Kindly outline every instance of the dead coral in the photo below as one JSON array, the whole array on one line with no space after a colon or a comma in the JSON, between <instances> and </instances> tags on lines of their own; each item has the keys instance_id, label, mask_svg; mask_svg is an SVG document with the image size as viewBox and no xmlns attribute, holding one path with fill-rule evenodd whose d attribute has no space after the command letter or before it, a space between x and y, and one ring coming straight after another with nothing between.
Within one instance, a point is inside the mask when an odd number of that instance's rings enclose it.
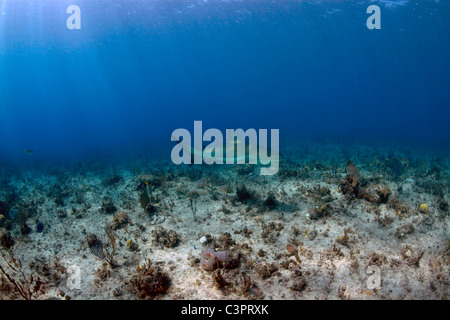
<instances>
[{"instance_id":1,"label":"dead coral","mask_svg":"<svg viewBox=\"0 0 450 320\"><path fill-rule=\"evenodd\" d=\"M314 241L318 235L318 232L316 230L312 230L309 234L308 238L309 238L310 241Z\"/></svg>"},{"instance_id":2,"label":"dead coral","mask_svg":"<svg viewBox=\"0 0 450 320\"><path fill-rule=\"evenodd\" d=\"M154 243L159 245L163 247L170 248L176 247L179 243L180 239L179 235L175 232L171 230L167 230L160 226L155 227L155 228L152 233L153 233Z\"/></svg>"},{"instance_id":3,"label":"dead coral","mask_svg":"<svg viewBox=\"0 0 450 320\"><path fill-rule=\"evenodd\" d=\"M383 186L374 185L372 185L364 189L360 190L360 196L369 202L378 205L387 203L390 195L391 195L391 189L387 186L381 185Z\"/></svg>"},{"instance_id":4,"label":"dead coral","mask_svg":"<svg viewBox=\"0 0 450 320\"><path fill-rule=\"evenodd\" d=\"M223 250L229 250L232 246L236 245L236 243L232 238L231 234L227 232L228 233L224 233L221 235L215 241L216 249Z\"/></svg>"},{"instance_id":5,"label":"dead coral","mask_svg":"<svg viewBox=\"0 0 450 320\"><path fill-rule=\"evenodd\" d=\"M344 231L344 235L342 235L337 238L336 237L336 242L341 245L346 246L348 246L349 242L349 237L346 230Z\"/></svg>"},{"instance_id":6,"label":"dead coral","mask_svg":"<svg viewBox=\"0 0 450 320\"><path fill-rule=\"evenodd\" d=\"M295 256L296 261L297 261L300 265L301 261L298 254L298 249L296 245L292 244L288 244L286 247L286 249L288 252L288 256Z\"/></svg>"},{"instance_id":7,"label":"dead coral","mask_svg":"<svg viewBox=\"0 0 450 320\"><path fill-rule=\"evenodd\" d=\"M262 263L257 265L256 270L262 279L267 279L271 277L272 275L273 274L278 271L278 267L274 264L268 263Z\"/></svg>"},{"instance_id":8,"label":"dead coral","mask_svg":"<svg viewBox=\"0 0 450 320\"><path fill-rule=\"evenodd\" d=\"M294 281L290 288L292 290L299 292L301 292L305 290L307 286L307 283L303 273L299 266L295 266L294 268L293 266L293 273L292 278Z\"/></svg>"},{"instance_id":9,"label":"dead coral","mask_svg":"<svg viewBox=\"0 0 450 320\"><path fill-rule=\"evenodd\" d=\"M381 267L385 262L386 264L387 260L385 256L379 253L375 252L373 252L370 257L369 261L368 266L373 265L377 265L375 266Z\"/></svg>"},{"instance_id":10,"label":"dead coral","mask_svg":"<svg viewBox=\"0 0 450 320\"><path fill-rule=\"evenodd\" d=\"M309 217L311 220L318 220L318 219L331 216L333 214L334 210L333 206L330 204L328 203L323 205L318 208L310 210Z\"/></svg>"},{"instance_id":11,"label":"dead coral","mask_svg":"<svg viewBox=\"0 0 450 320\"><path fill-rule=\"evenodd\" d=\"M126 213L122 211L122 212L119 213L114 215L111 226L112 226L113 229L118 229L125 226L130 223L131 223L131 219L129 217Z\"/></svg>"},{"instance_id":12,"label":"dead coral","mask_svg":"<svg viewBox=\"0 0 450 320\"><path fill-rule=\"evenodd\" d=\"M106 281L110 278L111 273L109 269L108 270L108 265L107 263L103 263L101 267L102 268L97 269L95 274L97 275L93 281L96 286L99 287Z\"/></svg>"},{"instance_id":13,"label":"dead coral","mask_svg":"<svg viewBox=\"0 0 450 320\"><path fill-rule=\"evenodd\" d=\"M391 224L395 221L395 218L393 216L386 214L382 216L381 215L377 215L376 220L380 224L385 227L390 225Z\"/></svg>"},{"instance_id":14,"label":"dead coral","mask_svg":"<svg viewBox=\"0 0 450 320\"><path fill-rule=\"evenodd\" d=\"M293 264L291 265L295 265L298 263L295 260L291 259L287 260L286 260L280 263L280 266L285 269L288 270L290 270L290 265Z\"/></svg>"},{"instance_id":15,"label":"dead coral","mask_svg":"<svg viewBox=\"0 0 450 320\"><path fill-rule=\"evenodd\" d=\"M411 209L410 208L406 203L399 199L399 198L396 197L389 201L388 206L390 208L394 210L396 214L400 216L400 217L404 217L408 215L409 214Z\"/></svg>"},{"instance_id":16,"label":"dead coral","mask_svg":"<svg viewBox=\"0 0 450 320\"><path fill-rule=\"evenodd\" d=\"M247 226L243 226L245 227L240 230L235 230L234 233L237 234L241 234L246 237L248 238L253 234L253 230L247 228Z\"/></svg>"},{"instance_id":17,"label":"dead coral","mask_svg":"<svg viewBox=\"0 0 450 320\"><path fill-rule=\"evenodd\" d=\"M282 224L280 223L271 222L268 224L263 224L262 227L263 231L262 231L261 235L264 240L265 243L275 243L280 235L280 231L284 228Z\"/></svg>"},{"instance_id":18,"label":"dead coral","mask_svg":"<svg viewBox=\"0 0 450 320\"><path fill-rule=\"evenodd\" d=\"M105 198L102 203L102 205L99 211L100 211L100 213L108 214L112 214L118 211L117 210L116 206L113 203L111 199L107 198Z\"/></svg>"},{"instance_id":19,"label":"dead coral","mask_svg":"<svg viewBox=\"0 0 450 320\"><path fill-rule=\"evenodd\" d=\"M167 291L170 286L170 280L169 276L165 273L161 271L159 267L151 263L148 259L145 264L137 267L135 273L131 279L130 278L130 283L132 287L138 294L141 299L152 299L158 295L163 294Z\"/></svg>"},{"instance_id":20,"label":"dead coral","mask_svg":"<svg viewBox=\"0 0 450 320\"><path fill-rule=\"evenodd\" d=\"M260 249L257 254L259 257L265 257L267 254L267 252L262 249Z\"/></svg>"},{"instance_id":21,"label":"dead coral","mask_svg":"<svg viewBox=\"0 0 450 320\"><path fill-rule=\"evenodd\" d=\"M389 187L385 186L380 188L376 191L378 196L377 203L378 204L382 204L387 203L388 200L390 195L391 195L391 190Z\"/></svg>"},{"instance_id":22,"label":"dead coral","mask_svg":"<svg viewBox=\"0 0 450 320\"><path fill-rule=\"evenodd\" d=\"M377 186L375 183L369 186L365 186L369 183L365 180L363 184L359 175L359 171L350 160L347 165L347 174L345 178L341 180L339 188L342 193L350 200L357 199L364 199L368 201L377 205L387 203L391 192L390 188L386 186ZM379 179L371 182L379 183Z\"/></svg>"},{"instance_id":23,"label":"dead coral","mask_svg":"<svg viewBox=\"0 0 450 320\"><path fill-rule=\"evenodd\" d=\"M316 200L324 202L330 202L333 200L331 196L331 190L326 186L320 186L320 185L312 188L312 190L310 190L310 193L313 197Z\"/></svg>"},{"instance_id":24,"label":"dead coral","mask_svg":"<svg viewBox=\"0 0 450 320\"><path fill-rule=\"evenodd\" d=\"M349 161L347 164L347 174L345 178L340 182L340 190L344 195L348 196L352 199L353 198L357 198L359 197L360 187L360 182L359 173L353 162Z\"/></svg>"},{"instance_id":25,"label":"dead coral","mask_svg":"<svg viewBox=\"0 0 450 320\"><path fill-rule=\"evenodd\" d=\"M231 283L226 280L225 279L222 274L220 269L219 269L213 272L213 279L216 287L222 291L225 295L229 294L229 290L231 287Z\"/></svg>"},{"instance_id":26,"label":"dead coral","mask_svg":"<svg viewBox=\"0 0 450 320\"><path fill-rule=\"evenodd\" d=\"M304 291L307 286L305 279L304 280L303 278L296 281L292 284L291 289L295 291L300 292Z\"/></svg>"},{"instance_id":27,"label":"dead coral","mask_svg":"<svg viewBox=\"0 0 450 320\"><path fill-rule=\"evenodd\" d=\"M396 229L395 236L399 239L404 239L408 234L412 234L415 230L414 226L410 223L401 226Z\"/></svg>"},{"instance_id":28,"label":"dead coral","mask_svg":"<svg viewBox=\"0 0 450 320\"><path fill-rule=\"evenodd\" d=\"M410 267L411 266L419 267L420 261L422 258L425 252L424 250L419 253L420 254L414 255L414 254L413 250L408 246L407 246L402 250L401 254L403 258L407 263Z\"/></svg>"},{"instance_id":29,"label":"dead coral","mask_svg":"<svg viewBox=\"0 0 450 320\"><path fill-rule=\"evenodd\" d=\"M243 274L242 272L243 281L242 286L242 294L247 298L251 300L256 300L261 299L264 297L264 293L262 291L257 285L257 284L253 282L249 276L247 277L244 272Z\"/></svg>"},{"instance_id":30,"label":"dead coral","mask_svg":"<svg viewBox=\"0 0 450 320\"><path fill-rule=\"evenodd\" d=\"M49 285L55 286L59 284L63 276L67 269L62 265L57 257L53 261L53 263L48 263L45 257L39 257L33 259L29 264L29 268L35 271L40 278L45 279L45 283Z\"/></svg>"}]
</instances>

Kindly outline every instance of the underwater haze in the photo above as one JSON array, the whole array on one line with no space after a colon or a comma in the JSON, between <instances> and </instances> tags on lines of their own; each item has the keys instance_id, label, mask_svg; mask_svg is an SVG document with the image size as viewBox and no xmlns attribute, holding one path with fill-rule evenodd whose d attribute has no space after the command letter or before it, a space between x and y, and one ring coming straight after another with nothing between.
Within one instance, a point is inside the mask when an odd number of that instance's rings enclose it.
<instances>
[{"instance_id":1,"label":"underwater haze","mask_svg":"<svg viewBox=\"0 0 450 320\"><path fill-rule=\"evenodd\" d=\"M211 0L181 1L84 1L19 0L0 2L0 161L23 161L25 149L34 151L34 160L80 160L98 155L115 156L172 148L171 132L178 128L193 129L193 120L202 120L204 128L255 128L280 129L281 151L288 141L314 138L370 139L389 143L398 142L432 144L440 148L448 148L450 136L450 4L446 1L425 0L417 1L255 1ZM381 30L368 30L366 8L371 4L380 5L382 22ZM81 7L81 30L68 30L66 8L73 3ZM169 158L171 153L164 151L163 157Z\"/></svg>"}]
</instances>

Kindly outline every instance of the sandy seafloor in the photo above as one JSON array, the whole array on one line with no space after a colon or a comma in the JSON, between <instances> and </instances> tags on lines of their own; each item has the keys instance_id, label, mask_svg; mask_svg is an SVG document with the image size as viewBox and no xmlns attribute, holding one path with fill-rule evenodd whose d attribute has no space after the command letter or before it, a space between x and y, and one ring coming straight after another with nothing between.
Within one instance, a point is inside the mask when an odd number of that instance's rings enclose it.
<instances>
[{"instance_id":1,"label":"sandy seafloor","mask_svg":"<svg viewBox=\"0 0 450 320\"><path fill-rule=\"evenodd\" d=\"M27 283L1 259L2 268L24 286L30 285L33 299L379 299L449 299L450 275L449 193L450 159L447 153L416 148L367 144L351 145L315 141L296 145L285 151L279 173L271 177L260 176L257 166L174 166L167 161L136 159L128 162L92 161L77 165L15 168L3 166L0 172L0 200L6 208L0 218L3 245L20 261L26 279L33 275L33 284ZM115 267L111 268L91 252L86 238L93 233L107 246L106 226L112 223L116 240ZM213 271L203 269L200 260L203 249L211 246L218 250L226 250L233 261ZM150 282L150 293L136 287L136 276L146 260L151 261L155 274L138 278ZM4 275L0 281L0 299L22 299ZM80 271L80 289L68 289L68 267L76 265ZM378 266L381 283L379 288L368 288L368 266ZM143 181L148 181L154 213L144 210L140 202L141 193L147 190ZM354 187L346 164L350 159L358 171L357 183ZM349 182L354 193L344 194L345 181ZM38 221L44 225L43 232L37 232ZM8 260L7 250L2 247L3 254Z\"/></svg>"}]
</instances>

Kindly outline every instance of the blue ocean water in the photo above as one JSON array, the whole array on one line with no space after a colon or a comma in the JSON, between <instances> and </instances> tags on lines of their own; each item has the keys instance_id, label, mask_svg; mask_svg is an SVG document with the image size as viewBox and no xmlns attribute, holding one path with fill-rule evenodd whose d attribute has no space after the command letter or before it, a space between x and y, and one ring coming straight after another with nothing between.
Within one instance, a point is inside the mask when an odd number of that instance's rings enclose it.
<instances>
[{"instance_id":1,"label":"blue ocean water","mask_svg":"<svg viewBox=\"0 0 450 320\"><path fill-rule=\"evenodd\" d=\"M423 143L446 151L450 141L450 2L434 0L408 1L265 1L250 0L128 1L49 0L11 1L2 0L0 4L0 161L21 163L30 159L22 150L34 150L33 160L80 160L99 156L113 157L154 152L170 160L171 132L178 128L192 129L194 120L202 120L205 128L255 128L280 129L280 149L288 141L314 138L337 139L370 139L386 142ZM366 7L376 3L381 9L381 30L368 30ZM69 30L66 25L68 6L73 4L81 7L81 30Z\"/></svg>"}]
</instances>

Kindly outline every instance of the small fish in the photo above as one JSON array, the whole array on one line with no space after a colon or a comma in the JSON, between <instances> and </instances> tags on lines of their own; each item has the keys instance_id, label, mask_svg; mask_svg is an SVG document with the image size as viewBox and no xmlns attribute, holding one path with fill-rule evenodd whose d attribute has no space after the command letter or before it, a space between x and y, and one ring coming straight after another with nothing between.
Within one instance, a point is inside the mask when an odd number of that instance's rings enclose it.
<instances>
[{"instance_id":1,"label":"small fish","mask_svg":"<svg viewBox=\"0 0 450 320\"><path fill-rule=\"evenodd\" d=\"M36 230L38 233L42 233L44 229L44 224L42 222L38 222L36 228Z\"/></svg>"},{"instance_id":2,"label":"small fish","mask_svg":"<svg viewBox=\"0 0 450 320\"><path fill-rule=\"evenodd\" d=\"M33 152L35 151L31 150L24 149L23 151L25 155L32 155L35 153Z\"/></svg>"},{"instance_id":3,"label":"small fish","mask_svg":"<svg viewBox=\"0 0 450 320\"><path fill-rule=\"evenodd\" d=\"M150 197L151 192L149 186L149 181L142 181L144 182L146 186L147 192L149 195Z\"/></svg>"}]
</instances>

